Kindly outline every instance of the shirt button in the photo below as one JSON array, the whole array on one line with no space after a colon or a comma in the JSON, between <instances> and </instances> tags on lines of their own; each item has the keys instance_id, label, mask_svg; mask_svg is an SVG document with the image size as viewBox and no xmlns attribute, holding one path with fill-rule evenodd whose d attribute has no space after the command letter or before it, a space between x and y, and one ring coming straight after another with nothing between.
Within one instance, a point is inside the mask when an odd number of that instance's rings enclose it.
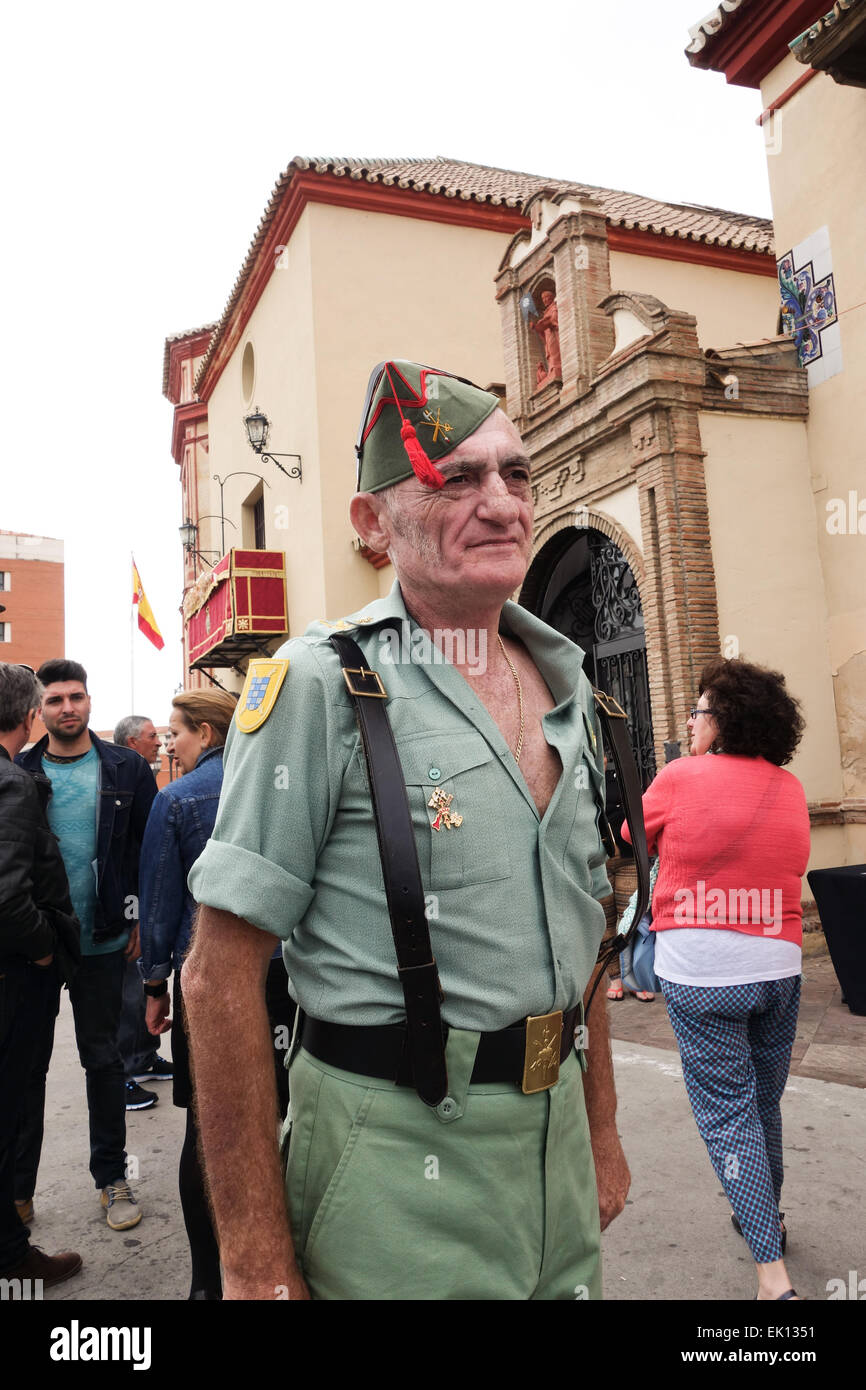
<instances>
[{"instance_id":1,"label":"shirt button","mask_svg":"<svg viewBox=\"0 0 866 1390\"><path fill-rule=\"evenodd\" d=\"M437 1112L444 1117L450 1117L453 1113L455 1109L455 1102L450 1096L446 1096L437 1107Z\"/></svg>"},{"instance_id":2,"label":"shirt button","mask_svg":"<svg viewBox=\"0 0 866 1390\"><path fill-rule=\"evenodd\" d=\"M115 803L118 807L122 805L121 799L117 799Z\"/></svg>"},{"instance_id":3,"label":"shirt button","mask_svg":"<svg viewBox=\"0 0 866 1390\"><path fill-rule=\"evenodd\" d=\"M441 777L441 770L435 766L431 766L428 771L428 776L431 781L438 781Z\"/></svg>"}]
</instances>

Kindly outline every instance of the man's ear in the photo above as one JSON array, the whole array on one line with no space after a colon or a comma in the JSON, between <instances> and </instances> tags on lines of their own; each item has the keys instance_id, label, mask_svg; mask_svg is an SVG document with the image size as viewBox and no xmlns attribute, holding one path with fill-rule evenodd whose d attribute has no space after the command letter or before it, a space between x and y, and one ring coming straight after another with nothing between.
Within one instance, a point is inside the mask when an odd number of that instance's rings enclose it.
<instances>
[{"instance_id":1,"label":"man's ear","mask_svg":"<svg viewBox=\"0 0 866 1390\"><path fill-rule=\"evenodd\" d=\"M386 553L390 547L392 534L387 511L383 502L374 494L361 492L352 497L350 504L350 517L353 527L364 543L377 552Z\"/></svg>"},{"instance_id":2,"label":"man's ear","mask_svg":"<svg viewBox=\"0 0 866 1390\"><path fill-rule=\"evenodd\" d=\"M36 707L27 713L24 721L25 739L25 743L30 741L33 723L38 712Z\"/></svg>"}]
</instances>

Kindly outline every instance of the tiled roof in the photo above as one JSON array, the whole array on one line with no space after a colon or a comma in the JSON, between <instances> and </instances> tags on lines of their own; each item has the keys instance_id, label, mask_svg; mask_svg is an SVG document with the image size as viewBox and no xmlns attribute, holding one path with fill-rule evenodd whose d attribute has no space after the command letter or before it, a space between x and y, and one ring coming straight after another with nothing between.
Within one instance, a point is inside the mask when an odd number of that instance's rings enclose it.
<instances>
[{"instance_id":1,"label":"tiled roof","mask_svg":"<svg viewBox=\"0 0 866 1390\"><path fill-rule=\"evenodd\" d=\"M684 51L694 66L708 41L713 39L730 23L730 16L749 4L752 0L722 0L714 9L695 24L689 27L691 42Z\"/></svg>"},{"instance_id":2,"label":"tiled roof","mask_svg":"<svg viewBox=\"0 0 866 1390\"><path fill-rule=\"evenodd\" d=\"M217 325L215 323L210 323L188 330L171 334L166 337L165 342L168 344L196 337L206 332L212 332Z\"/></svg>"},{"instance_id":3,"label":"tiled roof","mask_svg":"<svg viewBox=\"0 0 866 1390\"><path fill-rule=\"evenodd\" d=\"M260 249L296 170L403 188L430 195L520 209L532 195L544 190L590 194L599 202L609 225L646 231L669 237L773 255L772 223L766 219L699 205L669 203L626 192L515 171L493 168L442 157L403 159L295 156L280 177L274 189L198 373L197 384L201 380L255 264ZM729 7L735 0L722 0Z\"/></svg>"},{"instance_id":4,"label":"tiled roof","mask_svg":"<svg viewBox=\"0 0 866 1390\"><path fill-rule=\"evenodd\" d=\"M332 174L449 197L520 208L533 194L549 189L556 193L568 191L590 194L598 200L610 225L633 227L692 240L759 251L770 250L772 242L771 221L697 205L669 203L625 192L550 177L487 167L444 158L405 160L307 159L296 157L290 167Z\"/></svg>"},{"instance_id":5,"label":"tiled roof","mask_svg":"<svg viewBox=\"0 0 866 1390\"><path fill-rule=\"evenodd\" d=\"M168 335L165 340L164 351L162 393L166 395L169 385L170 362L171 356L171 347L174 343L197 337L205 333L213 334L218 325L215 321L193 329Z\"/></svg>"},{"instance_id":6,"label":"tiled roof","mask_svg":"<svg viewBox=\"0 0 866 1390\"><path fill-rule=\"evenodd\" d=\"M815 21L813 25L788 45L796 60L809 66L816 42L847 18L848 12L854 9L863 0L835 0L833 8Z\"/></svg>"},{"instance_id":7,"label":"tiled roof","mask_svg":"<svg viewBox=\"0 0 866 1390\"><path fill-rule=\"evenodd\" d=\"M0 535L18 537L27 539L50 540L56 540L61 538L48 537L32 533L26 533L21 531L9 530L0 527Z\"/></svg>"}]
</instances>

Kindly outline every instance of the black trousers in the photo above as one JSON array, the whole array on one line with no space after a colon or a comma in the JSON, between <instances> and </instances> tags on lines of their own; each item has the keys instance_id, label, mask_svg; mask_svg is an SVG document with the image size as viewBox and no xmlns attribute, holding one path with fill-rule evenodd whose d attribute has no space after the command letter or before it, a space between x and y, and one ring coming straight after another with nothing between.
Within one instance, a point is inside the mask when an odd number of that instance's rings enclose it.
<instances>
[{"instance_id":1,"label":"black trousers","mask_svg":"<svg viewBox=\"0 0 866 1390\"><path fill-rule=\"evenodd\" d=\"M46 1035L53 1037L59 987L59 979L54 965L44 968L22 962L8 967L0 977L0 1276L24 1260L28 1247L28 1232L21 1222L14 1205L16 1141L23 1098L34 1054L44 1049Z\"/></svg>"},{"instance_id":2,"label":"black trousers","mask_svg":"<svg viewBox=\"0 0 866 1390\"><path fill-rule=\"evenodd\" d=\"M85 956L69 990L80 1062L85 1071L90 1135L90 1170L97 1188L125 1178L126 1096L124 1068L118 1044L118 1033L126 958L122 949L104 955ZM46 1078L53 1048L54 1024L59 1006L59 982L56 978L51 1025L34 1053L20 1119L15 1176L15 1195L19 1200L34 1196L43 1134Z\"/></svg>"}]
</instances>

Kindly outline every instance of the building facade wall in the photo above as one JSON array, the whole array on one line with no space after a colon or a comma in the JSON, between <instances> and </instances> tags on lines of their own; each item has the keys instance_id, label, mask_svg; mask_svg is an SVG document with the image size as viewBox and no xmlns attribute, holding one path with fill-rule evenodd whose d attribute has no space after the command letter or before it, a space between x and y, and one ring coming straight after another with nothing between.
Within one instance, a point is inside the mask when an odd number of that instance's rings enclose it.
<instances>
[{"instance_id":1,"label":"building facade wall","mask_svg":"<svg viewBox=\"0 0 866 1390\"><path fill-rule=\"evenodd\" d=\"M13 663L22 662L36 668L49 658L65 655L64 576L63 541L0 531L0 570L9 575L8 588L0 592L0 599L6 610L0 618L11 629L11 641L0 642L0 661Z\"/></svg>"},{"instance_id":2,"label":"building facade wall","mask_svg":"<svg viewBox=\"0 0 866 1390\"><path fill-rule=\"evenodd\" d=\"M696 318L698 340L702 349L725 347L735 341L748 341L776 335L779 309L779 297L775 277L615 251L610 252L611 289L651 294L670 307L685 310Z\"/></svg>"},{"instance_id":3,"label":"building facade wall","mask_svg":"<svg viewBox=\"0 0 866 1390\"><path fill-rule=\"evenodd\" d=\"M866 186L866 144L862 89L837 83L820 71L790 96L769 120L765 133L777 252L780 256L826 226L829 238L841 350L841 370L810 388L807 433L816 538L826 600L829 647L828 664L833 679L836 720L840 743L842 789L849 863L866 861L866 527L866 456L861 423L866 413L866 222L863 211L863 191ZM766 76L760 88L766 109L808 70L789 55Z\"/></svg>"},{"instance_id":4,"label":"building facade wall","mask_svg":"<svg viewBox=\"0 0 866 1390\"><path fill-rule=\"evenodd\" d=\"M225 549L243 544L245 502L262 489L264 499L265 547L285 551L289 629L291 636L301 633L311 617L322 612L326 556L322 547L321 472L318 432L318 391L310 261L309 208L301 216L289 246L281 251L279 260L247 324L242 339L229 360L208 401L209 452L205 477L199 477L201 512L220 513L220 491L212 476L214 472L224 480ZM289 479L272 461L259 457L249 445L243 420L255 407L264 412L271 423L267 446L276 452L300 454L303 480ZM221 552L220 523L211 520L206 536L209 549ZM218 677L228 687L238 689L243 677L226 669ZM285 468L295 467L297 459L280 459Z\"/></svg>"},{"instance_id":5,"label":"building facade wall","mask_svg":"<svg viewBox=\"0 0 866 1390\"><path fill-rule=\"evenodd\" d=\"M318 384L318 434L321 452L322 537L325 559L324 611L330 615L351 612L390 588L394 575L376 571L354 550L347 506L355 489L354 444L369 373L378 361L396 357L440 366L485 386L503 380L503 347L491 276L509 238L502 233L315 204L305 211L311 222L311 261L316 377Z\"/></svg>"},{"instance_id":6,"label":"building facade wall","mask_svg":"<svg viewBox=\"0 0 866 1390\"><path fill-rule=\"evenodd\" d=\"M806 422L703 413L700 417L710 521L710 534L716 577L722 650L783 672L790 692L801 701L807 729L789 769L802 781L815 818L821 806L838 805L844 792L831 670L826 597L814 517ZM827 867L844 859L847 838L842 828L815 824L810 867Z\"/></svg>"}]
</instances>

